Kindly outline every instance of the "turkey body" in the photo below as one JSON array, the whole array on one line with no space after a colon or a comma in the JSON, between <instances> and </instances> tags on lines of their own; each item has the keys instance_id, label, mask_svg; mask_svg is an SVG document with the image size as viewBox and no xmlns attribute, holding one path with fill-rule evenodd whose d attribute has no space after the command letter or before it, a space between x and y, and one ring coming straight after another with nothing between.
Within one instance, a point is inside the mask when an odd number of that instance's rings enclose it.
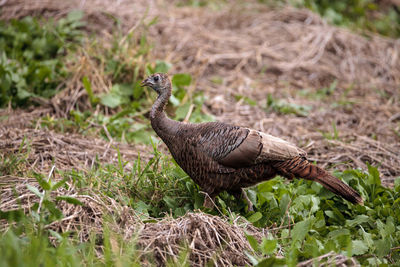
<instances>
[{"instance_id":1,"label":"turkey body","mask_svg":"<svg viewBox=\"0 0 400 267\"><path fill-rule=\"evenodd\" d=\"M213 198L221 192L225 190L233 194L237 194L244 187L249 187L262 181L270 179L276 176L277 172L271 165L272 161L262 161L261 158L263 146L261 142L261 136L255 131L248 129L217 122L194 124L184 124L179 130L176 135L177 140L179 140L179 146L176 146L174 141L166 143L172 155L178 164L199 186ZM258 139L257 141L248 145L246 139ZM249 137L250 133L255 137Z\"/></svg>"},{"instance_id":2,"label":"turkey body","mask_svg":"<svg viewBox=\"0 0 400 267\"><path fill-rule=\"evenodd\" d=\"M292 144L281 139L256 130L232 125L220 122L201 123L197 124L180 122L169 119L164 112L164 108L171 94L171 84L166 74L155 74L143 81L143 85L151 86L159 95L152 108L150 115L151 125L160 138L164 141L177 163L212 199L224 190L238 197L242 189L272 178L279 174L290 179L301 178L318 182L331 191L354 203L363 203L361 196L352 188L340 180L319 167L308 162L304 151Z\"/></svg>"}]
</instances>

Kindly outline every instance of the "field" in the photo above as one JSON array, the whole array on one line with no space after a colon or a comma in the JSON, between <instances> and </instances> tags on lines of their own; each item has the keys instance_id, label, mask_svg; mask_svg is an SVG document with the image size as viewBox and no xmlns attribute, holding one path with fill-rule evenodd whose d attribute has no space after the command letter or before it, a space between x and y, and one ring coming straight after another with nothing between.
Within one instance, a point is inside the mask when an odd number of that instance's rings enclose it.
<instances>
[{"instance_id":1,"label":"field","mask_svg":"<svg viewBox=\"0 0 400 267\"><path fill-rule=\"evenodd\" d=\"M327 1L250 1L120 0L72 0L6 1L0 3L0 266L159 266L286 266L400 266L400 14L397 1L342 1L332 4ZM363 206L353 205L331 193L318 184L298 179L291 181L278 177L246 189L255 211L248 211L246 203L224 192L217 196L214 210L203 208L204 192L181 170L150 126L149 112L157 94L139 85L143 78L155 72L168 72L173 82L173 93L166 111L172 119L191 122L222 121L253 128L288 140L306 151L309 160L326 169L360 192L365 201Z\"/></svg>"}]
</instances>

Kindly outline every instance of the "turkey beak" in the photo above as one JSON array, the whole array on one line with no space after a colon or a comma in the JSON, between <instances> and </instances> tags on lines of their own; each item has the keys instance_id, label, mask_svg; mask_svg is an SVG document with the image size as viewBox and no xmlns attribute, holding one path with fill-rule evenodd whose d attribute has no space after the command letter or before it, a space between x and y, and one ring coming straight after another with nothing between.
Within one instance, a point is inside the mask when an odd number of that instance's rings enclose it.
<instances>
[{"instance_id":1,"label":"turkey beak","mask_svg":"<svg viewBox=\"0 0 400 267\"><path fill-rule=\"evenodd\" d=\"M151 83L150 78L148 78L144 79L141 83L141 85L142 87L147 86L151 86L152 85L152 81Z\"/></svg>"}]
</instances>

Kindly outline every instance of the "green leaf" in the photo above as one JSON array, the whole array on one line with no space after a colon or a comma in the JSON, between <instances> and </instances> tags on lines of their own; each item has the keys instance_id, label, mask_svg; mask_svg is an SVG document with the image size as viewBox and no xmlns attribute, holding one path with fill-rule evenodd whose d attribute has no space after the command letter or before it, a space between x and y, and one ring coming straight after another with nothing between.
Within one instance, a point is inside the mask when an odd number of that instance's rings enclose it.
<instances>
[{"instance_id":1,"label":"green leaf","mask_svg":"<svg viewBox=\"0 0 400 267\"><path fill-rule=\"evenodd\" d=\"M173 65L167 62L163 61L156 60L156 65L154 71L156 73L167 73L168 71L172 66Z\"/></svg>"},{"instance_id":2,"label":"green leaf","mask_svg":"<svg viewBox=\"0 0 400 267\"><path fill-rule=\"evenodd\" d=\"M171 98L170 96L169 100L173 105L174 106L176 107L180 105L180 100L173 95L171 95Z\"/></svg>"},{"instance_id":3,"label":"green leaf","mask_svg":"<svg viewBox=\"0 0 400 267\"><path fill-rule=\"evenodd\" d=\"M43 196L43 193L40 192L39 189L29 184L25 185L27 186L27 188L37 196L40 198L44 197Z\"/></svg>"},{"instance_id":4,"label":"green leaf","mask_svg":"<svg viewBox=\"0 0 400 267\"><path fill-rule=\"evenodd\" d=\"M100 102L105 106L112 108L114 108L122 104L123 101L122 100L120 96L120 95L113 93L109 93L100 97Z\"/></svg>"},{"instance_id":5,"label":"green leaf","mask_svg":"<svg viewBox=\"0 0 400 267\"><path fill-rule=\"evenodd\" d=\"M255 237L251 235L247 234L245 234L246 237L250 245L253 249L253 250L257 252L259 249L258 243Z\"/></svg>"},{"instance_id":6,"label":"green leaf","mask_svg":"<svg viewBox=\"0 0 400 267\"><path fill-rule=\"evenodd\" d=\"M293 244L295 244L297 242L302 242L310 229L311 223L311 219L306 219L306 220L296 223L292 231Z\"/></svg>"},{"instance_id":7,"label":"green leaf","mask_svg":"<svg viewBox=\"0 0 400 267\"><path fill-rule=\"evenodd\" d=\"M64 178L64 179L58 182L53 186L52 187L52 191L56 190L65 184L68 179L69 178Z\"/></svg>"},{"instance_id":8,"label":"green leaf","mask_svg":"<svg viewBox=\"0 0 400 267\"><path fill-rule=\"evenodd\" d=\"M269 240L265 238L263 238L263 240L260 246L262 252L266 254L272 254L274 252L277 247L277 240L273 239L274 240Z\"/></svg>"},{"instance_id":9,"label":"green leaf","mask_svg":"<svg viewBox=\"0 0 400 267\"><path fill-rule=\"evenodd\" d=\"M353 240L352 243L352 255L362 255L368 252L368 246L363 242L365 241L359 240Z\"/></svg>"},{"instance_id":10,"label":"green leaf","mask_svg":"<svg viewBox=\"0 0 400 267\"><path fill-rule=\"evenodd\" d=\"M78 21L82 19L84 15L84 12L81 10L74 10L70 12L69 12L67 16L67 19L70 21Z\"/></svg>"},{"instance_id":11,"label":"green leaf","mask_svg":"<svg viewBox=\"0 0 400 267\"><path fill-rule=\"evenodd\" d=\"M249 217L247 219L249 222L254 223L258 221L262 218L262 214L261 212L257 212L253 214Z\"/></svg>"},{"instance_id":12,"label":"green leaf","mask_svg":"<svg viewBox=\"0 0 400 267\"><path fill-rule=\"evenodd\" d=\"M114 84L111 89L111 93L112 92L123 97L129 96L133 95L133 87L129 84L120 83L118 84Z\"/></svg>"},{"instance_id":13,"label":"green leaf","mask_svg":"<svg viewBox=\"0 0 400 267\"><path fill-rule=\"evenodd\" d=\"M172 84L178 87L180 87L187 86L191 84L192 78L190 74L181 73L179 74L175 74L172 78Z\"/></svg>"},{"instance_id":14,"label":"green leaf","mask_svg":"<svg viewBox=\"0 0 400 267\"><path fill-rule=\"evenodd\" d=\"M352 220L346 220L346 226L353 227L357 225L359 225L363 223L368 222L370 221L370 217L366 215L358 215Z\"/></svg>"},{"instance_id":15,"label":"green leaf","mask_svg":"<svg viewBox=\"0 0 400 267\"><path fill-rule=\"evenodd\" d=\"M42 189L46 190L46 191L51 189L51 187L50 182L48 182L43 178L41 174L36 174L35 172L34 176L36 180L39 184Z\"/></svg>"},{"instance_id":16,"label":"green leaf","mask_svg":"<svg viewBox=\"0 0 400 267\"><path fill-rule=\"evenodd\" d=\"M176 110L175 115L175 119L178 120L183 120L186 116L188 112L191 105L191 103L189 102L187 102L183 105L179 106Z\"/></svg>"},{"instance_id":17,"label":"green leaf","mask_svg":"<svg viewBox=\"0 0 400 267\"><path fill-rule=\"evenodd\" d=\"M19 99L24 99L34 96L36 96L32 93L31 93L24 89L20 88L18 88L18 90L17 95Z\"/></svg>"},{"instance_id":18,"label":"green leaf","mask_svg":"<svg viewBox=\"0 0 400 267\"><path fill-rule=\"evenodd\" d=\"M85 89L89 97L89 99L92 105L98 103L99 99L96 97L95 97L93 93L91 84L87 76L85 76L82 78L82 82Z\"/></svg>"},{"instance_id":19,"label":"green leaf","mask_svg":"<svg viewBox=\"0 0 400 267\"><path fill-rule=\"evenodd\" d=\"M371 166L369 163L367 163L369 175L371 184L380 185L381 185L381 181L379 176L379 172L376 167Z\"/></svg>"},{"instance_id":20,"label":"green leaf","mask_svg":"<svg viewBox=\"0 0 400 267\"><path fill-rule=\"evenodd\" d=\"M383 257L389 254L391 249L391 242L387 242L390 240L382 239L375 242L376 249L376 253L378 256L379 257Z\"/></svg>"},{"instance_id":21,"label":"green leaf","mask_svg":"<svg viewBox=\"0 0 400 267\"><path fill-rule=\"evenodd\" d=\"M277 258L273 256L271 257L266 258L261 261L256 265L254 266L261 267L280 267L287 266L286 264L286 260L283 258Z\"/></svg>"},{"instance_id":22,"label":"green leaf","mask_svg":"<svg viewBox=\"0 0 400 267\"><path fill-rule=\"evenodd\" d=\"M136 82L135 82L133 90L133 96L135 100L139 99L142 95L144 91L144 88L141 86L139 81L138 81Z\"/></svg>"},{"instance_id":23,"label":"green leaf","mask_svg":"<svg viewBox=\"0 0 400 267\"><path fill-rule=\"evenodd\" d=\"M42 204L55 218L56 219L60 219L63 215L61 211L57 208L55 203L51 201L47 200L43 200Z\"/></svg>"},{"instance_id":24,"label":"green leaf","mask_svg":"<svg viewBox=\"0 0 400 267\"><path fill-rule=\"evenodd\" d=\"M60 234L50 229L49 230L50 234L54 237L60 242L62 242L64 239Z\"/></svg>"},{"instance_id":25,"label":"green leaf","mask_svg":"<svg viewBox=\"0 0 400 267\"><path fill-rule=\"evenodd\" d=\"M168 207L173 209L177 207L177 203L176 200L169 196L164 196L163 199L165 203L166 203Z\"/></svg>"},{"instance_id":26,"label":"green leaf","mask_svg":"<svg viewBox=\"0 0 400 267\"><path fill-rule=\"evenodd\" d=\"M80 205L83 206L83 203L79 200L73 197L67 196L58 196L57 195L56 200L60 201L61 200L66 201L68 203L76 205Z\"/></svg>"}]
</instances>

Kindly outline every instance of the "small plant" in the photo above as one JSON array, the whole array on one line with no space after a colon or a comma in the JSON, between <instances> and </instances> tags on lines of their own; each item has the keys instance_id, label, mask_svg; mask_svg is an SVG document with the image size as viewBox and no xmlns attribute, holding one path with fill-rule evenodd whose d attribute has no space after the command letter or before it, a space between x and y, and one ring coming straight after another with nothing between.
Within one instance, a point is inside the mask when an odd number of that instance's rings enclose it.
<instances>
[{"instance_id":1,"label":"small plant","mask_svg":"<svg viewBox=\"0 0 400 267\"><path fill-rule=\"evenodd\" d=\"M339 133L337 129L336 123L334 120L332 123L332 132L326 132L320 131L321 133L326 139L331 140L340 140L339 135Z\"/></svg>"},{"instance_id":2,"label":"small plant","mask_svg":"<svg viewBox=\"0 0 400 267\"><path fill-rule=\"evenodd\" d=\"M82 16L82 12L72 12L65 18L58 21L57 23L40 21L31 17L26 17L21 20L12 20L10 23L0 22L0 77L1 81L0 88L1 93L0 98L0 107L7 105L11 100L12 106L23 106L29 103L30 97L40 97L49 98L55 94L59 85L67 75L64 63L67 51L80 41L82 35L79 29L83 24L80 20Z\"/></svg>"},{"instance_id":3,"label":"small plant","mask_svg":"<svg viewBox=\"0 0 400 267\"><path fill-rule=\"evenodd\" d=\"M384 35L392 37L398 37L400 34L400 14L397 7L394 5L388 5L383 2L368 0L346 0L333 2L328 0L288 0L288 2L298 7L305 7L319 14L330 22L336 25L341 25L357 29L364 29Z\"/></svg>"},{"instance_id":4,"label":"small plant","mask_svg":"<svg viewBox=\"0 0 400 267\"><path fill-rule=\"evenodd\" d=\"M247 104L251 106L255 106L257 105L257 101L246 96L239 95L235 95L236 102L237 101L239 101L243 99L243 101Z\"/></svg>"},{"instance_id":5,"label":"small plant","mask_svg":"<svg viewBox=\"0 0 400 267\"><path fill-rule=\"evenodd\" d=\"M303 116L303 117L307 116L312 108L311 106L304 105L300 105L293 103L289 103L283 100L278 100L274 98L271 94L268 94L267 99L266 107L267 111L272 110L278 113L283 114L293 114L297 116Z\"/></svg>"}]
</instances>

